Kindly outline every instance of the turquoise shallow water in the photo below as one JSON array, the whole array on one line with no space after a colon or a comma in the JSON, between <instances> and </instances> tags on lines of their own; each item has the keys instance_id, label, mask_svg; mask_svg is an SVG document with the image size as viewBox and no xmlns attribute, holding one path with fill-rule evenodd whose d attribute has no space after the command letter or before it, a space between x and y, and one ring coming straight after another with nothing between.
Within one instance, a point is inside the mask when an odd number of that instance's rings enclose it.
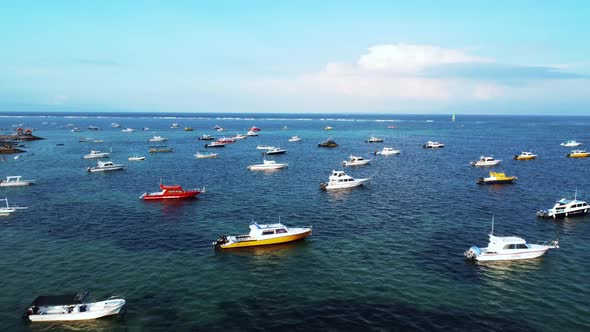
<instances>
[{"instance_id":1,"label":"turquoise shallow water","mask_svg":"<svg viewBox=\"0 0 590 332\"><path fill-rule=\"evenodd\" d=\"M590 145L590 118L462 116L453 124L449 116L335 115L328 119L312 115L234 115L223 118L207 115L170 118L149 114L113 117L108 115L75 117L0 117L0 128L11 129L13 124L26 124L47 140L27 143L27 154L0 163L0 176L17 175L37 179L38 185L25 188L1 188L0 196L30 209L9 217L0 217L0 289L0 329L10 331L99 330L103 331L176 330L359 330L517 330L521 331L580 330L590 329L589 281L590 217L554 221L536 219L535 210L550 207L555 200L578 191L579 198L590 200L590 159L570 160L560 142L572 138ZM123 317L86 323L26 324L19 316L36 295L69 292L88 289L97 297L124 295L129 303ZM475 265L463 259L462 252L472 245L486 246L492 214L497 235L520 235L531 241L552 239L559 231L562 247L535 261ZM251 220L274 223L279 218L288 225L314 225L314 234L304 241L280 246L217 253L210 244L221 234L245 233ZM401 149L401 155L376 158L369 166L345 169L354 177L372 177L369 187L330 194L319 190L319 185L351 153L370 157L370 152L385 145ZM219 150L219 159L196 160L192 155L204 145L195 138L204 133L219 135L211 129L216 123L226 128L228 137L255 125L263 129L259 135ZM177 183L187 187L207 187L207 192L195 200L170 203L142 202L136 198L145 191L155 191L160 177L167 183ZM502 169L519 177L517 184L505 186L477 186L474 181L487 172L467 165L484 153L503 160ZM288 169L271 173L246 171L246 166L262 160L257 144L279 145L289 152L274 159L290 163ZM127 163L126 170L107 174L87 174L84 169L92 164L81 157L92 149L113 150L113 161ZM153 134L167 137L174 153L149 155L147 141ZM511 160L512 155L529 149L541 156L537 161L519 162ZM123 133L109 125L118 121L123 127L152 128L149 132ZM337 149L320 149L315 145L331 135L340 145ZM425 150L420 146L427 140L439 140L447 145L443 150ZM70 122L83 129L93 124L102 130L74 133L63 127ZM148 161L132 163L125 160L135 153L147 155ZM372 134L386 139L384 145L363 143ZM170 128L172 122L195 128L192 133ZM104 139L104 143L79 143L81 137ZM304 141L292 144L286 140L296 134ZM335 128L331 131L321 130L327 124Z\"/></svg>"}]
</instances>

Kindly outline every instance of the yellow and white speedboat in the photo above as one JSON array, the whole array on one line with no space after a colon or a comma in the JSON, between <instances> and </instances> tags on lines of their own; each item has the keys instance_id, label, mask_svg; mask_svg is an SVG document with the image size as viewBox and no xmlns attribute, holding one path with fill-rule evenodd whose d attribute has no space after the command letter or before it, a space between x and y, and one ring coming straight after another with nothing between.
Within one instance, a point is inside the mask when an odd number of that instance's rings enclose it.
<instances>
[{"instance_id":1,"label":"yellow and white speedboat","mask_svg":"<svg viewBox=\"0 0 590 332\"><path fill-rule=\"evenodd\" d=\"M569 154L565 155L570 158L585 158L590 157L590 152L588 152L584 150L574 150L569 153Z\"/></svg>"},{"instance_id":2,"label":"yellow and white speedboat","mask_svg":"<svg viewBox=\"0 0 590 332\"><path fill-rule=\"evenodd\" d=\"M285 243L300 240L312 234L312 226L293 228L288 227L280 223L270 224L260 224L254 223L249 226L250 230L249 234L243 235L231 236L221 235L219 239L212 244L216 247L214 248L225 249L258 246Z\"/></svg>"},{"instance_id":3,"label":"yellow and white speedboat","mask_svg":"<svg viewBox=\"0 0 590 332\"><path fill-rule=\"evenodd\" d=\"M529 160L536 159L538 156L532 153L533 152L524 151L519 155L514 155L513 159L516 160Z\"/></svg>"}]
</instances>

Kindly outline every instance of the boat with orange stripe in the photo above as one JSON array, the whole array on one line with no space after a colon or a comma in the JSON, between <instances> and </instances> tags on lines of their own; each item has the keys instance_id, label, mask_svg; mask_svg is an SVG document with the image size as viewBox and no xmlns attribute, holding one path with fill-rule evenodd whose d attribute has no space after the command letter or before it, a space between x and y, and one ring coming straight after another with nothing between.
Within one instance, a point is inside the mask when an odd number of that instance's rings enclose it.
<instances>
[{"instance_id":1,"label":"boat with orange stripe","mask_svg":"<svg viewBox=\"0 0 590 332\"><path fill-rule=\"evenodd\" d=\"M312 234L312 226L298 227L288 227L279 222L274 224L262 224L254 223L249 226L250 230L249 234L243 235L231 236L221 235L218 240L212 243L216 249L226 249L246 247L269 245L291 242L303 239Z\"/></svg>"}]
</instances>

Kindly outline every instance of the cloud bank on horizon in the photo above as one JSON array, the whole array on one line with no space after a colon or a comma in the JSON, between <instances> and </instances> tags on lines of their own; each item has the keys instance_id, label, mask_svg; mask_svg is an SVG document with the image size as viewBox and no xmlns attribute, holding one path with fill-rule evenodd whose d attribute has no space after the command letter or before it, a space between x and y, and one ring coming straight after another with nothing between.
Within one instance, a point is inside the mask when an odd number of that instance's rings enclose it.
<instances>
[{"instance_id":1,"label":"cloud bank on horizon","mask_svg":"<svg viewBox=\"0 0 590 332\"><path fill-rule=\"evenodd\" d=\"M385 1L344 4L338 1L273 2L262 0L243 2L227 0L176 3L160 2L112 1L76 3L59 0L49 3L25 0L5 7L0 32L3 48L0 54L0 112L17 110L207 112L306 112L479 113L586 114L590 101L590 46L583 42L590 27L585 15L589 6L585 1L565 0L559 3L528 1L513 3L475 3L465 0L453 0L443 3L418 0L410 3Z\"/></svg>"}]
</instances>

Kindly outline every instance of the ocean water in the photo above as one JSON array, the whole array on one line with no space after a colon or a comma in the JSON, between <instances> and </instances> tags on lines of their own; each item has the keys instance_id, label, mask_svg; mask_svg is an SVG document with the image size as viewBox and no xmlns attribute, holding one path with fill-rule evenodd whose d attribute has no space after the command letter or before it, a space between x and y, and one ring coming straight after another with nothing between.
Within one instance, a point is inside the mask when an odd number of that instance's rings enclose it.
<instances>
[{"instance_id":1,"label":"ocean water","mask_svg":"<svg viewBox=\"0 0 590 332\"><path fill-rule=\"evenodd\" d=\"M213 115L104 114L21 116L0 116L0 127L11 131L17 126L31 127L45 140L26 143L26 152L16 161L11 154L0 163L0 177L19 175L38 180L34 187L0 188L0 196L29 209L0 219L0 331L81 331L358 330L584 331L590 329L590 259L590 216L557 221L536 219L535 212L577 192L580 199L590 200L590 159L569 159L559 143L572 138L590 146L590 117L459 116L453 124L449 116L252 114ZM82 323L27 323L19 317L37 295L74 292L87 289L98 298L121 294L129 301L123 316ZM558 233L562 247L531 261L480 264L465 260L462 253L472 245L486 246L493 215L496 235L519 235L531 242L554 239ZM262 223L277 222L279 217L287 225L313 225L313 235L306 240L286 245L220 252L210 245L220 234L243 234L252 220ZM352 177L372 177L369 186L341 192L322 192L318 185L352 153L375 159L368 166L345 168ZM161 178L168 184L207 188L207 192L194 200L177 202L143 202L137 197L145 191L156 191ZM474 182L489 170L468 166L483 153L503 160L500 169L519 178L514 185L480 186ZM253 125L262 129L259 135L216 150L220 158L196 160L194 153L206 150L197 136L244 133ZM287 169L274 172L249 172L246 165L262 162L258 144L281 146L289 151L272 159L290 164ZM95 162L81 158L91 150L113 151L112 161L128 164L124 171L92 175L84 170ZM148 139L156 134L167 137L172 154L148 154ZM402 154L388 157L371 156L371 152L384 146L399 148ZM540 157L532 161L515 161L510 158L524 150L531 150ZM333 149L317 148L317 144L330 136L341 145ZM428 150L420 146L429 139L447 144L444 149ZM98 131L71 132L67 125L101 127ZM145 162L129 162L126 158L136 153L148 157ZM369 144L363 141L374 135L385 139L385 143ZM120 132L124 127L150 127L150 131ZM78 143L84 137L103 139L104 143ZM291 135L302 136L302 142L288 143ZM219 124L228 131L220 134L211 128ZM181 129L170 129L172 122L179 122ZM121 129L110 128L112 122L121 123ZM332 131L322 130L327 125L334 127ZM192 133L181 130L191 125Z\"/></svg>"}]
</instances>

